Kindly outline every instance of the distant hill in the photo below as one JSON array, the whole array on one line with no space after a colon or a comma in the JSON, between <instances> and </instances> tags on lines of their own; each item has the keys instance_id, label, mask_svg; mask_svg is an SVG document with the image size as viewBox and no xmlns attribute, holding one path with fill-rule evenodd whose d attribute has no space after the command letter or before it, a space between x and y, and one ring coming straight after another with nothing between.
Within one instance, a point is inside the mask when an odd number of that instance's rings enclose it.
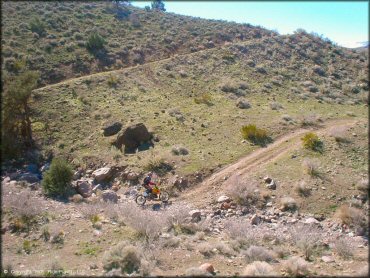
<instances>
[{"instance_id":1,"label":"distant hill","mask_svg":"<svg viewBox=\"0 0 370 278\"><path fill-rule=\"evenodd\" d=\"M353 54L348 50L334 46L329 42L308 34L297 34L290 36L280 36L274 32L248 24L238 24L231 22L204 19L137 8L132 6L122 6L118 8L111 2L45 2L10 2L2 2L3 27L2 46L3 69L10 74L16 73L23 65L41 72L42 85L56 83L66 79L103 71L118 69L170 57L177 54L184 54L212 48L233 42L278 41L282 52L292 49L299 54L298 59L314 59L318 65L331 56L352 59ZM89 49L91 36L98 34L106 41L103 50ZM283 59L290 58L283 55ZM353 59L362 59L354 56ZM268 52L273 50L264 49Z\"/></svg>"}]
</instances>

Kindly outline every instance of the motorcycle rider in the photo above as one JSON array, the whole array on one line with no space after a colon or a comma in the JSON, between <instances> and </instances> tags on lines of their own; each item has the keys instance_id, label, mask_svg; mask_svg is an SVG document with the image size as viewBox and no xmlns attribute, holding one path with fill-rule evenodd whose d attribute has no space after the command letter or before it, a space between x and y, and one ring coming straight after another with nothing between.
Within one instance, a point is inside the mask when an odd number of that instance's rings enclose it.
<instances>
[{"instance_id":1,"label":"motorcycle rider","mask_svg":"<svg viewBox=\"0 0 370 278\"><path fill-rule=\"evenodd\" d=\"M153 172L149 172L145 178L144 178L142 186L145 188L146 188L146 192L147 194L151 194L152 192L153 187L156 185L155 183L151 181L151 180L153 176ZM159 197L157 196L156 196L157 198Z\"/></svg>"}]
</instances>

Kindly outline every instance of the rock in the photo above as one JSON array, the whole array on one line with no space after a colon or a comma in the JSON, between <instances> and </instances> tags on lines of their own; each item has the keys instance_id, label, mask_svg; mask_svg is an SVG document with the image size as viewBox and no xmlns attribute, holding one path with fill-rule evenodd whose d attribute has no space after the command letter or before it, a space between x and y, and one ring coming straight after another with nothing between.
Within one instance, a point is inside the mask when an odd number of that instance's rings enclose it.
<instances>
[{"instance_id":1,"label":"rock","mask_svg":"<svg viewBox=\"0 0 370 278\"><path fill-rule=\"evenodd\" d=\"M272 178L271 178L267 176L265 177L264 178L264 182L268 184L272 182Z\"/></svg>"},{"instance_id":2,"label":"rock","mask_svg":"<svg viewBox=\"0 0 370 278\"><path fill-rule=\"evenodd\" d=\"M92 190L93 193L96 193L97 190L102 190L102 185L100 184L98 184L95 186L94 187Z\"/></svg>"},{"instance_id":3,"label":"rock","mask_svg":"<svg viewBox=\"0 0 370 278\"><path fill-rule=\"evenodd\" d=\"M18 180L20 181L24 181L28 183L36 183L40 182L40 180L38 176L38 175L31 173L25 173L20 176Z\"/></svg>"},{"instance_id":4,"label":"rock","mask_svg":"<svg viewBox=\"0 0 370 278\"><path fill-rule=\"evenodd\" d=\"M152 138L152 134L148 131L146 127L143 123L138 123L140 124L133 125L126 128L123 132L121 131L118 135L116 140L114 144L118 149L122 149L123 146L126 147L124 148L125 152L133 152L142 144L146 142L149 142Z\"/></svg>"},{"instance_id":5,"label":"rock","mask_svg":"<svg viewBox=\"0 0 370 278\"><path fill-rule=\"evenodd\" d=\"M110 167L105 167L95 170L92 174L92 175L95 179L97 182L101 182L105 180L108 180L111 176L112 172Z\"/></svg>"},{"instance_id":6,"label":"rock","mask_svg":"<svg viewBox=\"0 0 370 278\"><path fill-rule=\"evenodd\" d=\"M257 225L259 224L261 220L260 217L255 214L254 214L251 219L251 224L253 225Z\"/></svg>"},{"instance_id":7,"label":"rock","mask_svg":"<svg viewBox=\"0 0 370 278\"><path fill-rule=\"evenodd\" d=\"M201 215L201 211L196 209L195 210L191 210L189 213L189 215L193 218L202 216Z\"/></svg>"},{"instance_id":8,"label":"rock","mask_svg":"<svg viewBox=\"0 0 370 278\"><path fill-rule=\"evenodd\" d=\"M179 178L175 178L175 181L174 179L173 184L177 189L181 191L181 190L185 189L188 185L188 180L185 178L181 177Z\"/></svg>"},{"instance_id":9,"label":"rock","mask_svg":"<svg viewBox=\"0 0 370 278\"><path fill-rule=\"evenodd\" d=\"M199 210L192 210L189 212L189 216L190 215L192 219L191 221L194 222L199 222L201 219L201 211Z\"/></svg>"},{"instance_id":10,"label":"rock","mask_svg":"<svg viewBox=\"0 0 370 278\"><path fill-rule=\"evenodd\" d=\"M219 197L217 201L218 203L229 202L232 200L228 197L229 196L223 195Z\"/></svg>"},{"instance_id":11,"label":"rock","mask_svg":"<svg viewBox=\"0 0 370 278\"><path fill-rule=\"evenodd\" d=\"M48 170L49 170L50 166L50 163L45 163L40 169L40 170L42 173Z\"/></svg>"},{"instance_id":12,"label":"rock","mask_svg":"<svg viewBox=\"0 0 370 278\"><path fill-rule=\"evenodd\" d=\"M231 208L231 204L227 202L223 202L225 203L222 203L221 208L222 210L226 210Z\"/></svg>"},{"instance_id":13,"label":"rock","mask_svg":"<svg viewBox=\"0 0 370 278\"><path fill-rule=\"evenodd\" d=\"M77 180L81 178L82 176L82 172L83 171L79 170L75 172L74 173L72 179L75 180Z\"/></svg>"},{"instance_id":14,"label":"rock","mask_svg":"<svg viewBox=\"0 0 370 278\"><path fill-rule=\"evenodd\" d=\"M17 185L17 181L13 180L9 182L9 186L13 187Z\"/></svg>"},{"instance_id":15,"label":"rock","mask_svg":"<svg viewBox=\"0 0 370 278\"><path fill-rule=\"evenodd\" d=\"M335 262L334 258L331 256L323 256L322 255L321 260L326 263L330 263Z\"/></svg>"},{"instance_id":16,"label":"rock","mask_svg":"<svg viewBox=\"0 0 370 278\"><path fill-rule=\"evenodd\" d=\"M87 198L91 196L92 192L92 185L88 182L90 181L84 180L77 180L76 183L75 189L77 193L78 193L85 198Z\"/></svg>"},{"instance_id":17,"label":"rock","mask_svg":"<svg viewBox=\"0 0 370 278\"><path fill-rule=\"evenodd\" d=\"M110 188L114 191L117 192L119 189L120 188L119 185L115 184Z\"/></svg>"},{"instance_id":18,"label":"rock","mask_svg":"<svg viewBox=\"0 0 370 278\"><path fill-rule=\"evenodd\" d=\"M103 135L107 137L107 136L111 136L116 134L121 130L122 126L123 125L119 122L110 122L112 123L107 123L103 128Z\"/></svg>"},{"instance_id":19,"label":"rock","mask_svg":"<svg viewBox=\"0 0 370 278\"><path fill-rule=\"evenodd\" d=\"M103 200L103 201L107 202L111 202L116 203L118 202L118 197L116 193L112 190L107 190L103 191L101 196Z\"/></svg>"},{"instance_id":20,"label":"rock","mask_svg":"<svg viewBox=\"0 0 370 278\"><path fill-rule=\"evenodd\" d=\"M314 218L312 217L308 218L303 222L306 224L320 224L320 222Z\"/></svg>"},{"instance_id":21,"label":"rock","mask_svg":"<svg viewBox=\"0 0 370 278\"><path fill-rule=\"evenodd\" d=\"M137 180L138 178L138 174L137 174L133 172L129 172L126 177L128 181L129 180Z\"/></svg>"},{"instance_id":22,"label":"rock","mask_svg":"<svg viewBox=\"0 0 370 278\"><path fill-rule=\"evenodd\" d=\"M277 189L276 188L276 184L274 180L273 180L268 184L266 186L267 188L273 190Z\"/></svg>"},{"instance_id":23,"label":"rock","mask_svg":"<svg viewBox=\"0 0 370 278\"><path fill-rule=\"evenodd\" d=\"M198 268L201 270L209 273L214 274L215 272L213 265L209 263L205 263L203 264Z\"/></svg>"}]
</instances>

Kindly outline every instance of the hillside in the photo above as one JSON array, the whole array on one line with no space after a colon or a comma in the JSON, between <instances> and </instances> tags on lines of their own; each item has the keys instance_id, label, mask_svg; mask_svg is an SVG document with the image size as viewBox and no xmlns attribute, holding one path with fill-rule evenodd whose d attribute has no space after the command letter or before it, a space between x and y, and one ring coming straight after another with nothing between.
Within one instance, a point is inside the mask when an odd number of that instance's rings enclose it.
<instances>
[{"instance_id":1,"label":"hillside","mask_svg":"<svg viewBox=\"0 0 370 278\"><path fill-rule=\"evenodd\" d=\"M42 84L55 83L68 78L140 64L169 57L177 54L194 52L203 49L210 48L232 41L245 41L264 36L270 36L272 32L246 24L242 25L220 21L213 21L154 11L148 11L130 6L116 9L114 4L110 2L70 2L64 1L36 2L26 2L2 1L3 34L2 39L2 56L4 60L3 67L11 73L16 71L21 64L26 64L29 68L41 71L42 75ZM90 53L86 47L89 36L96 33L100 34L106 41L104 49L98 54Z\"/></svg>"},{"instance_id":2,"label":"hillside","mask_svg":"<svg viewBox=\"0 0 370 278\"><path fill-rule=\"evenodd\" d=\"M112 2L3 2L2 74L5 81L24 67L42 72L38 88L33 90L29 103L35 148L24 156L2 163L2 274L14 270L21 275L51 276L62 275L114 276L129 275L150 276L233 276L266 274L272 276L366 276L368 272L368 215L369 211L368 178L368 53L336 46L327 39L299 30L292 35L282 35L253 25L201 19L125 6L118 10ZM149 201L141 207L134 201L143 188L141 182L148 171L155 171L154 181L170 194L170 202ZM86 46L89 36L97 33L107 42L104 49L91 51ZM60 186L59 181L68 175L65 196L49 194L47 186ZM55 158L64 158L69 166L47 170ZM39 31L40 35L30 31L31 25Z\"/></svg>"}]
</instances>

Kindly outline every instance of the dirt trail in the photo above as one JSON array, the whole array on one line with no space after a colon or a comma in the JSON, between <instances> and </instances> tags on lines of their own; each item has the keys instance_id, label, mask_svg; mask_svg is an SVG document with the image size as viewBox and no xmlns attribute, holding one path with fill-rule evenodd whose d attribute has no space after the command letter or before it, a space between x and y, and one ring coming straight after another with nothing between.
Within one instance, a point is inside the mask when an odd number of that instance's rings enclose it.
<instances>
[{"instance_id":1,"label":"dirt trail","mask_svg":"<svg viewBox=\"0 0 370 278\"><path fill-rule=\"evenodd\" d=\"M102 76L108 75L114 73L120 73L134 69L140 67L144 67L149 66L152 64L158 63L171 60L171 59L198 54L208 51L217 49L221 49L228 46L230 44L225 44L223 45L219 45L215 47L201 50L189 53L178 54L174 54L174 55L167 58L157 60L135 65L134 66L130 66L119 69L113 70L94 73L88 75L84 75L79 77L75 77L68 79L62 81L57 83L51 84L35 89L34 91L42 90L74 82L81 80ZM246 43L246 41L235 41L232 43L239 43L243 42Z\"/></svg>"},{"instance_id":2,"label":"dirt trail","mask_svg":"<svg viewBox=\"0 0 370 278\"><path fill-rule=\"evenodd\" d=\"M303 134L313 130L308 128L301 128L279 138L273 143L264 148L259 149L248 155L242 158L234 164L227 166L215 173L193 188L181 195L178 199L180 201L185 200L192 205L198 207L205 207L221 194L228 184L228 180L237 177L244 179L251 173L267 164L276 160L280 157L288 152L298 148L301 146L301 138ZM315 133L321 135L325 133L334 126L351 126L359 122L358 120L339 119L341 120L330 120L323 123L320 127L316 128Z\"/></svg>"}]
</instances>

